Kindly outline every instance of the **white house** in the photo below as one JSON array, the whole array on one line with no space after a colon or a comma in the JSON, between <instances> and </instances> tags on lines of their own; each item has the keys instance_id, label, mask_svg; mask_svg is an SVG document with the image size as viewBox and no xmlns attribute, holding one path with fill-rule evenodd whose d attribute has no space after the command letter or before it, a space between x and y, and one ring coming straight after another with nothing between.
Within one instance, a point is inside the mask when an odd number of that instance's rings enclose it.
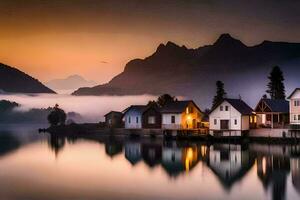
<instances>
[{"instance_id":1,"label":"white house","mask_svg":"<svg viewBox=\"0 0 300 200\"><path fill-rule=\"evenodd\" d=\"M290 122L291 125L300 125L300 88L296 88L291 94L288 98L290 102L289 104Z\"/></svg>"},{"instance_id":2,"label":"white house","mask_svg":"<svg viewBox=\"0 0 300 200\"><path fill-rule=\"evenodd\" d=\"M142 117L144 110L148 107L144 105L133 105L129 107L124 111L124 116L123 118L125 122L125 128L128 129L138 129L142 128Z\"/></svg>"},{"instance_id":3,"label":"white house","mask_svg":"<svg viewBox=\"0 0 300 200\"><path fill-rule=\"evenodd\" d=\"M200 127L201 122L203 114L199 108L193 101L189 100L190 101L177 101L170 103L166 105L161 109L162 119L162 129L176 130L181 129L195 129Z\"/></svg>"},{"instance_id":4,"label":"white house","mask_svg":"<svg viewBox=\"0 0 300 200\"><path fill-rule=\"evenodd\" d=\"M242 136L242 132L243 133L249 130L251 125L255 123L255 116L253 116L253 112L252 108L248 106L245 102L240 99L225 99L214 107L209 115L209 124L210 134L216 136L214 135L231 136Z\"/></svg>"}]
</instances>

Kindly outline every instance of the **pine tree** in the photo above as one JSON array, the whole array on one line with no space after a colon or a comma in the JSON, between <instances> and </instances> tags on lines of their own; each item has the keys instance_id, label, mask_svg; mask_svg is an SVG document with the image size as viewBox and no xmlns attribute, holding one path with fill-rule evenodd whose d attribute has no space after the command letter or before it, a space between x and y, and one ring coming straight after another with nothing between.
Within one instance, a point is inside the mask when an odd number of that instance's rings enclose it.
<instances>
[{"instance_id":1,"label":"pine tree","mask_svg":"<svg viewBox=\"0 0 300 200\"><path fill-rule=\"evenodd\" d=\"M278 66L274 66L268 78L270 80L267 86L269 88L265 91L270 95L271 99L285 99L285 93L284 78L283 73L279 67Z\"/></svg>"},{"instance_id":2,"label":"pine tree","mask_svg":"<svg viewBox=\"0 0 300 200\"><path fill-rule=\"evenodd\" d=\"M217 105L217 104L223 100L226 95L226 93L224 89L224 83L221 81L217 81L216 84L216 94L213 99L212 109L213 108Z\"/></svg>"}]
</instances>

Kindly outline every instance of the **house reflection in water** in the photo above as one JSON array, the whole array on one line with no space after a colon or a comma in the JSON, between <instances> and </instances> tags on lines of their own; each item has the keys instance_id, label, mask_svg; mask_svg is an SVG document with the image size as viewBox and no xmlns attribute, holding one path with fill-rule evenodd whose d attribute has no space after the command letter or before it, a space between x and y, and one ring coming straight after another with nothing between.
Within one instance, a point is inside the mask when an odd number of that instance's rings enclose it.
<instances>
[{"instance_id":1,"label":"house reflection in water","mask_svg":"<svg viewBox=\"0 0 300 200\"><path fill-rule=\"evenodd\" d=\"M248 150L242 150L241 145L231 144L216 144L211 146L209 152L209 156L208 165L211 169L217 176L225 189L230 190L231 187L247 173L254 163L254 158L251 157Z\"/></svg>"},{"instance_id":2,"label":"house reflection in water","mask_svg":"<svg viewBox=\"0 0 300 200\"><path fill-rule=\"evenodd\" d=\"M142 145L142 157L145 163L151 168L152 168L161 163L162 153L162 148L161 144L151 143L145 143L143 144Z\"/></svg>"},{"instance_id":3,"label":"house reflection in water","mask_svg":"<svg viewBox=\"0 0 300 200\"><path fill-rule=\"evenodd\" d=\"M292 183L296 191L300 194L300 158L295 158L291 159L291 169L292 179Z\"/></svg>"},{"instance_id":4,"label":"house reflection in water","mask_svg":"<svg viewBox=\"0 0 300 200\"><path fill-rule=\"evenodd\" d=\"M130 142L125 143L125 158L133 165L137 164L142 158L141 142L134 142L128 141Z\"/></svg>"},{"instance_id":5,"label":"house reflection in water","mask_svg":"<svg viewBox=\"0 0 300 200\"><path fill-rule=\"evenodd\" d=\"M198 152L199 148L195 145L196 146L180 147L182 148L177 147L176 143L174 142L170 144L163 147L162 154L162 166L171 177L177 177L180 173L189 171L194 167L195 167L199 160L198 156Z\"/></svg>"},{"instance_id":6,"label":"house reflection in water","mask_svg":"<svg viewBox=\"0 0 300 200\"><path fill-rule=\"evenodd\" d=\"M112 140L107 140L109 141L105 142L105 151L108 156L112 158L117 155L121 153L122 153L123 148L122 143Z\"/></svg>"},{"instance_id":7,"label":"house reflection in water","mask_svg":"<svg viewBox=\"0 0 300 200\"><path fill-rule=\"evenodd\" d=\"M278 200L285 199L286 189L287 176L290 170L290 159L289 157L279 156L262 156L258 155L257 158L257 174L263 185L266 191L269 187L272 187L272 196L274 200Z\"/></svg>"}]
</instances>

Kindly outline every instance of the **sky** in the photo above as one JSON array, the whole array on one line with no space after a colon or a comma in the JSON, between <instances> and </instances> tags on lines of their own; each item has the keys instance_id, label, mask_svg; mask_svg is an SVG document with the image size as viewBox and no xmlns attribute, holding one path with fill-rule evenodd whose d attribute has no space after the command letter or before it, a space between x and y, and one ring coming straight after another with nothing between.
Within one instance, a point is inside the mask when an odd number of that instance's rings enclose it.
<instances>
[{"instance_id":1,"label":"sky","mask_svg":"<svg viewBox=\"0 0 300 200\"><path fill-rule=\"evenodd\" d=\"M279 41L300 42L300 0L287 0L283 1L271 0L181 0L66 0L0 0L0 62L16 67L25 72L44 82L57 78L63 78L73 74L79 74L89 80L93 80L99 83L105 83L123 70L126 63L135 58L143 58L152 54L160 43L170 41L193 48L213 43L221 33L228 33L241 40L248 45L254 45L266 40Z\"/></svg>"}]
</instances>

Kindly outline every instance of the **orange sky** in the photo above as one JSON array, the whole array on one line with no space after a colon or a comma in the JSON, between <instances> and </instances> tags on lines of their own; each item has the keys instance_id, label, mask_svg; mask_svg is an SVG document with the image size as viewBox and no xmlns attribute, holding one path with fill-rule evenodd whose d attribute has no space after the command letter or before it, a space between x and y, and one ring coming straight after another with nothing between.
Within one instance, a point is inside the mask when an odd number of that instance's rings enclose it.
<instances>
[{"instance_id":1,"label":"orange sky","mask_svg":"<svg viewBox=\"0 0 300 200\"><path fill-rule=\"evenodd\" d=\"M11 1L0 1L0 62L15 66L42 81L46 81L56 78L63 78L69 75L78 74L101 83L108 81L115 75L121 72L128 61L135 58L143 58L153 53L158 45L169 40L188 47L195 47L213 43L220 34L227 32L251 45L258 43L265 39L287 41L299 41L300 29L291 30L291 27L297 27L300 22L299 11L300 3L291 0L280 3L272 1L259 2L255 0L247 3L233 0L225 1L204 0L200 1L180 1L166 0L162 2L157 0L145 1L130 0L125 2L120 0L104 1L88 0L84 1L78 0L43 1L39 0L9 0Z\"/></svg>"}]
</instances>

